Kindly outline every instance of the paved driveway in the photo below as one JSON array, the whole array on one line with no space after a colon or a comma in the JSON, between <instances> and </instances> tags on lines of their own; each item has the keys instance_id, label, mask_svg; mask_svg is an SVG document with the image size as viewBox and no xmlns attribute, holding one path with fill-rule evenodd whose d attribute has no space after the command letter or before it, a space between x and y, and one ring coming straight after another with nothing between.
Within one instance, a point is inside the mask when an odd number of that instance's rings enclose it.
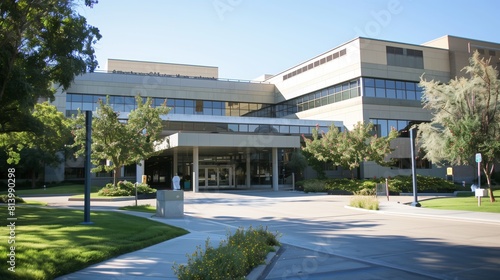
<instances>
[{"instance_id":1,"label":"paved driveway","mask_svg":"<svg viewBox=\"0 0 500 280\"><path fill-rule=\"evenodd\" d=\"M392 197L390 202L380 198L382 211L376 212L346 208L350 197L319 194L305 194L300 192L234 191L235 192L185 193L185 218L165 222L194 231L220 235L239 227L264 226L281 234L281 241L285 244L282 258L266 270L266 279L330 279L334 276L338 279L419 279L497 279L500 274L500 215L465 212L440 212L407 206L396 203L411 201L411 197ZM94 209L110 209L114 207L134 203L132 202L92 203ZM59 198L52 201L52 205L67 206L78 206L78 202L68 202ZM156 200L146 200L139 203L154 204Z\"/></svg>"}]
</instances>

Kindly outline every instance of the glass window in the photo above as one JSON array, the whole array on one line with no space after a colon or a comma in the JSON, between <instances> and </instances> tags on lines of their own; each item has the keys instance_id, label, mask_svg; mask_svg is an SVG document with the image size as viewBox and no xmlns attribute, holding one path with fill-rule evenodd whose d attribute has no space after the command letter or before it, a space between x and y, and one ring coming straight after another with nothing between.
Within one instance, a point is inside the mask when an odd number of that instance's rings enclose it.
<instances>
[{"instance_id":1,"label":"glass window","mask_svg":"<svg viewBox=\"0 0 500 280\"><path fill-rule=\"evenodd\" d=\"M184 107L174 107L173 113L171 110L172 113L177 114L184 114Z\"/></svg>"},{"instance_id":2,"label":"glass window","mask_svg":"<svg viewBox=\"0 0 500 280\"><path fill-rule=\"evenodd\" d=\"M72 101L75 102L82 102L82 98L83 98L81 94L72 94Z\"/></svg>"},{"instance_id":3,"label":"glass window","mask_svg":"<svg viewBox=\"0 0 500 280\"><path fill-rule=\"evenodd\" d=\"M71 102L73 97L73 94L67 94L66 97L66 102Z\"/></svg>"},{"instance_id":4,"label":"glass window","mask_svg":"<svg viewBox=\"0 0 500 280\"><path fill-rule=\"evenodd\" d=\"M213 115L220 116L224 115L223 114L223 110L221 109L213 109Z\"/></svg>"},{"instance_id":5,"label":"glass window","mask_svg":"<svg viewBox=\"0 0 500 280\"><path fill-rule=\"evenodd\" d=\"M282 133L286 133L286 134L290 133L290 130L289 126L285 125L281 125L279 128L279 132Z\"/></svg>"},{"instance_id":6,"label":"glass window","mask_svg":"<svg viewBox=\"0 0 500 280\"><path fill-rule=\"evenodd\" d=\"M255 132L258 128L260 126L256 125L251 124L253 125L248 125L248 128L249 132Z\"/></svg>"},{"instance_id":7,"label":"glass window","mask_svg":"<svg viewBox=\"0 0 500 280\"><path fill-rule=\"evenodd\" d=\"M231 132L238 132L238 124L228 124L228 130Z\"/></svg>"},{"instance_id":8,"label":"glass window","mask_svg":"<svg viewBox=\"0 0 500 280\"><path fill-rule=\"evenodd\" d=\"M342 86L342 91L348 90L349 88L349 83L343 83Z\"/></svg>"},{"instance_id":9,"label":"glass window","mask_svg":"<svg viewBox=\"0 0 500 280\"><path fill-rule=\"evenodd\" d=\"M83 95L82 97L83 101L82 99L83 102L92 103L93 101L93 96L91 95Z\"/></svg>"},{"instance_id":10,"label":"glass window","mask_svg":"<svg viewBox=\"0 0 500 280\"><path fill-rule=\"evenodd\" d=\"M389 131L394 128L395 129L397 130L398 128L398 121L396 120L388 120L388 131Z\"/></svg>"},{"instance_id":11,"label":"glass window","mask_svg":"<svg viewBox=\"0 0 500 280\"><path fill-rule=\"evenodd\" d=\"M204 108L203 111L203 115L212 115L213 113L213 109L209 108Z\"/></svg>"},{"instance_id":12,"label":"glass window","mask_svg":"<svg viewBox=\"0 0 500 280\"><path fill-rule=\"evenodd\" d=\"M391 80L387 80L386 83L386 88L391 89L395 89L396 87L396 82Z\"/></svg>"},{"instance_id":13,"label":"glass window","mask_svg":"<svg viewBox=\"0 0 500 280\"><path fill-rule=\"evenodd\" d=\"M385 94L385 88L376 88L376 97L380 98L384 98L386 97Z\"/></svg>"},{"instance_id":14,"label":"glass window","mask_svg":"<svg viewBox=\"0 0 500 280\"><path fill-rule=\"evenodd\" d=\"M135 105L135 98L133 97L125 97L124 99L124 103L128 105Z\"/></svg>"},{"instance_id":15,"label":"glass window","mask_svg":"<svg viewBox=\"0 0 500 280\"><path fill-rule=\"evenodd\" d=\"M386 97L389 98L396 98L396 90L394 89L387 89L386 92Z\"/></svg>"},{"instance_id":16,"label":"glass window","mask_svg":"<svg viewBox=\"0 0 500 280\"><path fill-rule=\"evenodd\" d=\"M310 132L310 131L309 127L301 126L300 127L300 134L309 134Z\"/></svg>"},{"instance_id":17,"label":"glass window","mask_svg":"<svg viewBox=\"0 0 500 280\"><path fill-rule=\"evenodd\" d=\"M135 108L135 103L134 105L126 104L125 105L125 112L130 112L134 110Z\"/></svg>"},{"instance_id":18,"label":"glass window","mask_svg":"<svg viewBox=\"0 0 500 280\"><path fill-rule=\"evenodd\" d=\"M113 104L124 104L124 97L122 96L111 96L110 99L110 103Z\"/></svg>"},{"instance_id":19,"label":"glass window","mask_svg":"<svg viewBox=\"0 0 500 280\"><path fill-rule=\"evenodd\" d=\"M402 120L398 120L398 128L397 126L398 131L402 130L402 129L406 128L406 127L408 123L407 121Z\"/></svg>"},{"instance_id":20,"label":"glass window","mask_svg":"<svg viewBox=\"0 0 500 280\"><path fill-rule=\"evenodd\" d=\"M399 99L406 99L406 94L405 90L399 89L396 92L396 96L397 94L396 98Z\"/></svg>"},{"instance_id":21,"label":"glass window","mask_svg":"<svg viewBox=\"0 0 500 280\"><path fill-rule=\"evenodd\" d=\"M297 126L290 126L290 133L295 134L299 134L299 127Z\"/></svg>"},{"instance_id":22,"label":"glass window","mask_svg":"<svg viewBox=\"0 0 500 280\"><path fill-rule=\"evenodd\" d=\"M92 109L92 103L89 103L85 102L82 104L82 108L80 108L84 111L91 111Z\"/></svg>"},{"instance_id":23,"label":"glass window","mask_svg":"<svg viewBox=\"0 0 500 280\"><path fill-rule=\"evenodd\" d=\"M249 130L248 125L246 124L240 124L239 127L239 131L242 132L248 132Z\"/></svg>"},{"instance_id":24,"label":"glass window","mask_svg":"<svg viewBox=\"0 0 500 280\"><path fill-rule=\"evenodd\" d=\"M412 82L406 82L406 90L415 90L415 88L416 84Z\"/></svg>"},{"instance_id":25,"label":"glass window","mask_svg":"<svg viewBox=\"0 0 500 280\"><path fill-rule=\"evenodd\" d=\"M405 89L405 83L400 81L396 81L396 89Z\"/></svg>"},{"instance_id":26,"label":"glass window","mask_svg":"<svg viewBox=\"0 0 500 280\"><path fill-rule=\"evenodd\" d=\"M416 92L411 90L407 90L407 99L410 100L416 100Z\"/></svg>"},{"instance_id":27,"label":"glass window","mask_svg":"<svg viewBox=\"0 0 500 280\"><path fill-rule=\"evenodd\" d=\"M364 80L364 84L365 86L374 87L375 85L375 80L370 78L365 78Z\"/></svg>"},{"instance_id":28,"label":"glass window","mask_svg":"<svg viewBox=\"0 0 500 280\"><path fill-rule=\"evenodd\" d=\"M376 83L376 87L379 88L385 88L385 80L380 79L376 79L375 81Z\"/></svg>"},{"instance_id":29,"label":"glass window","mask_svg":"<svg viewBox=\"0 0 500 280\"><path fill-rule=\"evenodd\" d=\"M380 128L379 136L384 137L388 135L388 127L387 120L379 119L377 122Z\"/></svg>"},{"instance_id":30,"label":"glass window","mask_svg":"<svg viewBox=\"0 0 500 280\"><path fill-rule=\"evenodd\" d=\"M219 109L223 109L224 107L223 102L219 101L214 101L213 104L213 108Z\"/></svg>"},{"instance_id":31,"label":"glass window","mask_svg":"<svg viewBox=\"0 0 500 280\"><path fill-rule=\"evenodd\" d=\"M192 107L185 107L185 114L194 114L194 108Z\"/></svg>"},{"instance_id":32,"label":"glass window","mask_svg":"<svg viewBox=\"0 0 500 280\"><path fill-rule=\"evenodd\" d=\"M371 87L365 87L364 94L364 96L371 97L375 97L375 88Z\"/></svg>"},{"instance_id":33,"label":"glass window","mask_svg":"<svg viewBox=\"0 0 500 280\"><path fill-rule=\"evenodd\" d=\"M185 103L184 101L186 100L183 99L176 99L175 102L175 106L178 107L184 107Z\"/></svg>"}]
</instances>

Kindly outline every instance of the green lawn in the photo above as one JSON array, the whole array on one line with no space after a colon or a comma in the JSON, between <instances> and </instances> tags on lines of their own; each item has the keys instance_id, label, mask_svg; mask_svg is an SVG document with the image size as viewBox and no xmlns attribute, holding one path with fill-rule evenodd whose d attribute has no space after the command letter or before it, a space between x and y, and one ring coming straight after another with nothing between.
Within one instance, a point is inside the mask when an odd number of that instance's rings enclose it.
<instances>
[{"instance_id":1,"label":"green lawn","mask_svg":"<svg viewBox=\"0 0 500 280\"><path fill-rule=\"evenodd\" d=\"M116 256L152 245L187 233L186 230L146 219L115 212L101 212L95 211L90 214L93 225L80 225L84 218L83 210L41 208L37 207L25 207L17 205L14 213L17 218L15 232L15 243L8 246L15 246L15 273L8 271L5 262L0 273L0 279L50 279L76 271L91 265ZM9 227L4 226L0 228L0 236L3 236L5 245L0 246L0 255L7 259L7 238L10 232ZM4 205L0 210L0 219L6 223L8 210Z\"/></svg>"},{"instance_id":2,"label":"green lawn","mask_svg":"<svg viewBox=\"0 0 500 280\"><path fill-rule=\"evenodd\" d=\"M152 213L156 213L156 206L152 206L148 204L147 205L129 206L120 207L119 209L121 210L125 210L143 212Z\"/></svg>"},{"instance_id":3,"label":"green lawn","mask_svg":"<svg viewBox=\"0 0 500 280\"><path fill-rule=\"evenodd\" d=\"M483 197L481 200L481 206L478 206L478 200L475 196L467 197L463 197L441 198L419 201L422 207L438 209L451 210L459 210L470 211L485 212L500 213L500 190L495 190L494 195L497 202L491 203L489 197Z\"/></svg>"},{"instance_id":4,"label":"green lawn","mask_svg":"<svg viewBox=\"0 0 500 280\"><path fill-rule=\"evenodd\" d=\"M67 195L76 194L84 194L85 189L83 184L70 184L66 185L58 186L42 188L28 189L16 189L16 194L17 196L42 195L52 195L69 194ZM91 192L96 192L102 187L91 186ZM4 191L1 193L5 194L8 192Z\"/></svg>"}]
</instances>

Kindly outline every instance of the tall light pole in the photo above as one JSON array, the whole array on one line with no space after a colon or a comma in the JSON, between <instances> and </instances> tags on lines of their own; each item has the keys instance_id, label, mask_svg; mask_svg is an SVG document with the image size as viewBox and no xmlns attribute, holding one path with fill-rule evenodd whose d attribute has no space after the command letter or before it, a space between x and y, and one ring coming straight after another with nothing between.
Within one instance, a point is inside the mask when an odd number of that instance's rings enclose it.
<instances>
[{"instance_id":1,"label":"tall light pole","mask_svg":"<svg viewBox=\"0 0 500 280\"><path fill-rule=\"evenodd\" d=\"M84 202L84 222L80 223L83 224L89 225L94 224L90 220L90 189L91 176L90 172L91 166L91 146L92 140L91 142L92 120L92 111L86 111L86 117L85 122L86 130L85 153L85 164L84 162L85 170L85 179Z\"/></svg>"},{"instance_id":2,"label":"tall light pole","mask_svg":"<svg viewBox=\"0 0 500 280\"><path fill-rule=\"evenodd\" d=\"M411 206L418 207L422 206L421 205L418 201L417 194L417 186L416 167L415 146L416 130L418 130L414 127L410 129L410 135L411 153L412 173L413 193L414 200L411 204Z\"/></svg>"}]
</instances>

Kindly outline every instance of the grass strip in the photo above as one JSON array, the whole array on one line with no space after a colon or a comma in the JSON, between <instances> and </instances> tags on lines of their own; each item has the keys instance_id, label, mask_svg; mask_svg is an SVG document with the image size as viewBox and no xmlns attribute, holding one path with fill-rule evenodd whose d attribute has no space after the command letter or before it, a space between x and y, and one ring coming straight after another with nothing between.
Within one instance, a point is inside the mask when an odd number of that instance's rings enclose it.
<instances>
[{"instance_id":1,"label":"grass strip","mask_svg":"<svg viewBox=\"0 0 500 280\"><path fill-rule=\"evenodd\" d=\"M462 197L440 198L431 199L419 201L422 207L438 209L449 210L459 210L468 211L483 212L500 213L500 201L498 201L500 198L500 190L495 190L494 195L497 201L492 203L488 197L481 198L481 206L478 206L478 201L477 197Z\"/></svg>"},{"instance_id":2,"label":"grass strip","mask_svg":"<svg viewBox=\"0 0 500 280\"><path fill-rule=\"evenodd\" d=\"M147 219L114 212L91 212L91 219L94 225L80 225L84 218L83 211L79 210L16 206L15 213L17 218L15 230L15 243L8 246L15 246L15 257L16 265L14 274L5 268L0 271L0 279L50 279L80 270L91 265L119 255L141 249L188 233L186 230ZM1 206L0 211L0 219L6 222L8 211L7 207ZM9 227L0 227L0 236L9 237ZM7 256L8 250L7 241L0 248L0 255Z\"/></svg>"},{"instance_id":3,"label":"grass strip","mask_svg":"<svg viewBox=\"0 0 500 280\"><path fill-rule=\"evenodd\" d=\"M152 213L156 213L156 207L148 204L144 205L132 206L127 206L121 207L118 209L123 210L134 211Z\"/></svg>"}]
</instances>

